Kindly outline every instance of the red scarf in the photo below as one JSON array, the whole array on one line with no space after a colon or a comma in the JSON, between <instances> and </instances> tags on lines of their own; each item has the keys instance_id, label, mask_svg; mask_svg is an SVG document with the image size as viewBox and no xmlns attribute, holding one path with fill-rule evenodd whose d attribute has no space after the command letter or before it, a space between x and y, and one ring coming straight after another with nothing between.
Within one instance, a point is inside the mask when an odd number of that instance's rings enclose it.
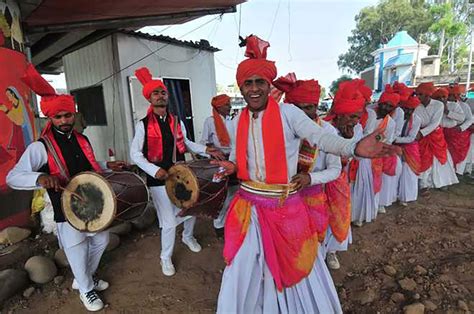
<instances>
[{"instance_id":1,"label":"red scarf","mask_svg":"<svg viewBox=\"0 0 474 314\"><path fill-rule=\"evenodd\" d=\"M398 144L401 146L403 154L403 159L404 161L416 175L420 175L421 161L420 150L418 141L414 140L413 142L404 144ZM412 128L413 124L413 114L412 114L409 121L407 129L408 134Z\"/></svg>"},{"instance_id":2,"label":"red scarf","mask_svg":"<svg viewBox=\"0 0 474 314\"><path fill-rule=\"evenodd\" d=\"M434 131L420 139L419 143L421 159L421 165L420 172L424 172L428 170L432 166L434 157L437 158L440 163L444 165L447 161L447 144L441 127L437 127Z\"/></svg>"},{"instance_id":3,"label":"red scarf","mask_svg":"<svg viewBox=\"0 0 474 314\"><path fill-rule=\"evenodd\" d=\"M466 159L468 153L470 149L470 136L471 134L469 130L463 131L458 130L454 126L454 128L443 128L445 138L447 143L447 146L452 158L454 165L456 165Z\"/></svg>"},{"instance_id":4,"label":"red scarf","mask_svg":"<svg viewBox=\"0 0 474 314\"><path fill-rule=\"evenodd\" d=\"M286 157L285 140L283 131L283 127L279 105L272 97L268 97L267 106L263 114L262 123L262 130L264 150L264 156L266 171L266 183L273 184L284 184L288 183L287 165ZM240 180L250 180L248 169L247 156L250 120L249 110L247 106L242 112L239 119L237 131L236 149L237 165L237 175Z\"/></svg>"},{"instance_id":5,"label":"red scarf","mask_svg":"<svg viewBox=\"0 0 474 314\"><path fill-rule=\"evenodd\" d=\"M222 147L229 147L230 145L230 138L228 132L228 131L223 120L221 116L217 111L216 109L213 109L212 113L216 131L216 134L218 138L219 142Z\"/></svg>"},{"instance_id":6,"label":"red scarf","mask_svg":"<svg viewBox=\"0 0 474 314\"><path fill-rule=\"evenodd\" d=\"M154 114L150 105L147 115L148 119L147 132L147 140L148 150L147 157L150 162L154 163L162 161L163 155L163 150L162 135L160 127L155 114ZM179 152L183 154L186 150L184 139L180 123L176 122L177 124L177 134L178 135L174 134L175 130L175 120L176 120L172 114L169 114L169 124L171 131L176 138L176 144Z\"/></svg>"},{"instance_id":7,"label":"red scarf","mask_svg":"<svg viewBox=\"0 0 474 314\"><path fill-rule=\"evenodd\" d=\"M61 151L54 137L51 123L48 123L42 133L42 137L45 141L45 142L48 147L48 141L52 146L51 148L55 151L51 151L51 149L47 149L48 155L48 164L50 172L50 175L59 177L62 182L66 182L70 179L70 175L63 156ZM73 136L75 136L81 149L94 170L94 171L98 172L102 172L102 170L95 158L93 150L90 144L86 138L81 134L73 130ZM54 155L56 155L56 159Z\"/></svg>"}]
</instances>

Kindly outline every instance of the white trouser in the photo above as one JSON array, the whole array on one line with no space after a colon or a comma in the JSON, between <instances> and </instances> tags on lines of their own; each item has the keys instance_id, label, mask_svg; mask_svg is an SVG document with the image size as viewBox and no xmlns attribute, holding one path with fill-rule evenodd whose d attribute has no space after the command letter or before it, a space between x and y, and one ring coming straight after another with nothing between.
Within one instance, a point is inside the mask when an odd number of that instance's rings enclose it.
<instances>
[{"instance_id":1,"label":"white trouser","mask_svg":"<svg viewBox=\"0 0 474 314\"><path fill-rule=\"evenodd\" d=\"M161 259L171 259L173 252L176 236L176 227L169 228L162 228L161 233L161 256L160 254ZM196 217L192 217L192 218L185 220L183 224L183 229L182 239L185 240L193 237L193 232L196 221Z\"/></svg>"},{"instance_id":2,"label":"white trouser","mask_svg":"<svg viewBox=\"0 0 474 314\"><path fill-rule=\"evenodd\" d=\"M90 291L94 288L93 276L97 269L101 258L109 242L109 232L105 231L97 233L86 233L75 230L67 223L61 223L61 227L58 226L58 238L61 246L64 250L66 256L69 263L75 279L79 286L79 291L82 293L86 293ZM68 246L70 239L83 237L82 241L71 246Z\"/></svg>"}]
</instances>

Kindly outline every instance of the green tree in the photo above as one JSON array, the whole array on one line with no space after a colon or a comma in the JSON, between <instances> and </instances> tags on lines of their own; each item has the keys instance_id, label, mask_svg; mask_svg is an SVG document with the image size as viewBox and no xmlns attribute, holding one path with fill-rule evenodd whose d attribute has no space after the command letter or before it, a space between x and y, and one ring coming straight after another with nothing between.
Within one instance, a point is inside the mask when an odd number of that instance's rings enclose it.
<instances>
[{"instance_id":1,"label":"green tree","mask_svg":"<svg viewBox=\"0 0 474 314\"><path fill-rule=\"evenodd\" d=\"M433 19L428 6L423 0L383 0L375 6L364 7L355 18L356 23L356 27L348 38L350 46L347 52L339 56L338 62L338 66L353 73L357 73L374 64L371 53L392 38L395 33L401 30L406 30L412 37L420 39L420 35L427 33Z\"/></svg>"},{"instance_id":2,"label":"green tree","mask_svg":"<svg viewBox=\"0 0 474 314\"><path fill-rule=\"evenodd\" d=\"M342 76L332 82L330 86L330 92L332 96L334 96L338 89L340 83L344 81L352 80L352 78L348 75L342 75Z\"/></svg>"}]
</instances>

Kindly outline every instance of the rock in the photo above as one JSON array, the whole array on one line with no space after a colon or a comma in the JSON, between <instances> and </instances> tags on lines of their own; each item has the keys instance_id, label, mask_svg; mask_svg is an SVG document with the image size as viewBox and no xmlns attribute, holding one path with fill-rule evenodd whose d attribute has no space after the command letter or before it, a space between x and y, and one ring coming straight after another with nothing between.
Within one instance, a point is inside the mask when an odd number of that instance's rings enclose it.
<instances>
[{"instance_id":1,"label":"rock","mask_svg":"<svg viewBox=\"0 0 474 314\"><path fill-rule=\"evenodd\" d=\"M400 303L405 301L405 296L401 293L400 293L396 292L398 293L393 293L390 299L394 302L396 303Z\"/></svg>"},{"instance_id":2,"label":"rock","mask_svg":"<svg viewBox=\"0 0 474 314\"><path fill-rule=\"evenodd\" d=\"M397 271L393 266L389 265L385 265L383 269L384 269L384 271L387 275L394 276L396 275Z\"/></svg>"},{"instance_id":3,"label":"rock","mask_svg":"<svg viewBox=\"0 0 474 314\"><path fill-rule=\"evenodd\" d=\"M51 281L57 275L57 270L56 266L52 260L46 257L42 256L34 256L26 261L24 268L28 273L30 280L36 283L43 284Z\"/></svg>"},{"instance_id":4,"label":"rock","mask_svg":"<svg viewBox=\"0 0 474 314\"><path fill-rule=\"evenodd\" d=\"M126 235L130 233L132 229L132 224L129 222L123 222L125 223L118 224L113 226L108 229L109 232L112 233L119 235Z\"/></svg>"},{"instance_id":5,"label":"rock","mask_svg":"<svg viewBox=\"0 0 474 314\"><path fill-rule=\"evenodd\" d=\"M131 221L133 227L139 230L143 230L146 229L155 223L157 219L156 212L156 211L154 207L151 202L144 211L144 213L139 217Z\"/></svg>"},{"instance_id":6,"label":"rock","mask_svg":"<svg viewBox=\"0 0 474 314\"><path fill-rule=\"evenodd\" d=\"M26 272L22 270L12 269L7 269L0 272L0 304L12 296L22 291L28 287L29 283L28 276Z\"/></svg>"},{"instance_id":7,"label":"rock","mask_svg":"<svg viewBox=\"0 0 474 314\"><path fill-rule=\"evenodd\" d=\"M421 303L415 303L404 307L404 313L407 314L423 314L425 310L425 306Z\"/></svg>"},{"instance_id":8,"label":"rock","mask_svg":"<svg viewBox=\"0 0 474 314\"><path fill-rule=\"evenodd\" d=\"M466 302L462 300L459 300L458 303L458 308L464 311L468 312L469 310L469 308Z\"/></svg>"},{"instance_id":9,"label":"rock","mask_svg":"<svg viewBox=\"0 0 474 314\"><path fill-rule=\"evenodd\" d=\"M111 251L118 247L120 244L120 239L118 235L113 233L110 233L109 236L109 242L107 246L106 251Z\"/></svg>"},{"instance_id":10,"label":"rock","mask_svg":"<svg viewBox=\"0 0 474 314\"><path fill-rule=\"evenodd\" d=\"M64 250L60 249L59 249L55 252L54 257L54 259L57 265L62 268L69 267L69 263L65 254Z\"/></svg>"},{"instance_id":11,"label":"rock","mask_svg":"<svg viewBox=\"0 0 474 314\"><path fill-rule=\"evenodd\" d=\"M455 219L455 221L456 225L463 228L469 228L469 224L466 218L462 216L461 216Z\"/></svg>"},{"instance_id":12,"label":"rock","mask_svg":"<svg viewBox=\"0 0 474 314\"><path fill-rule=\"evenodd\" d=\"M416 261L416 259L415 258L412 258L408 259L408 261L410 264L414 264Z\"/></svg>"},{"instance_id":13,"label":"rock","mask_svg":"<svg viewBox=\"0 0 474 314\"><path fill-rule=\"evenodd\" d=\"M415 300L419 300L421 298L420 294L416 293L416 295L415 293L413 297Z\"/></svg>"},{"instance_id":14,"label":"rock","mask_svg":"<svg viewBox=\"0 0 474 314\"><path fill-rule=\"evenodd\" d=\"M399 284L403 290L409 291L413 291L415 290L417 285L415 281L412 279L408 277L398 281Z\"/></svg>"},{"instance_id":15,"label":"rock","mask_svg":"<svg viewBox=\"0 0 474 314\"><path fill-rule=\"evenodd\" d=\"M427 274L428 272L425 268L419 265L417 265L414 269L415 273L417 273L419 275L423 276Z\"/></svg>"},{"instance_id":16,"label":"rock","mask_svg":"<svg viewBox=\"0 0 474 314\"><path fill-rule=\"evenodd\" d=\"M69 294L70 290L67 288L63 288L65 289L62 289L61 293L64 295L65 295Z\"/></svg>"},{"instance_id":17,"label":"rock","mask_svg":"<svg viewBox=\"0 0 474 314\"><path fill-rule=\"evenodd\" d=\"M456 213L449 211L447 212L447 216L451 218L455 218L456 217Z\"/></svg>"},{"instance_id":18,"label":"rock","mask_svg":"<svg viewBox=\"0 0 474 314\"><path fill-rule=\"evenodd\" d=\"M436 304L435 305L432 301L428 300L426 300L422 303L425 305L425 309L428 311L434 311L438 308Z\"/></svg>"},{"instance_id":19,"label":"rock","mask_svg":"<svg viewBox=\"0 0 474 314\"><path fill-rule=\"evenodd\" d=\"M355 300L359 301L361 305L363 305L371 303L375 300L376 296L376 294L374 290L368 289L367 290L359 291L359 292L355 294Z\"/></svg>"},{"instance_id":20,"label":"rock","mask_svg":"<svg viewBox=\"0 0 474 314\"><path fill-rule=\"evenodd\" d=\"M17 243L27 238L31 233L31 231L27 229L16 227L7 227L0 232L0 244L12 244Z\"/></svg>"},{"instance_id":21,"label":"rock","mask_svg":"<svg viewBox=\"0 0 474 314\"><path fill-rule=\"evenodd\" d=\"M53 281L54 281L55 284L59 286L60 285L64 282L64 277L62 276L56 276Z\"/></svg>"},{"instance_id":22,"label":"rock","mask_svg":"<svg viewBox=\"0 0 474 314\"><path fill-rule=\"evenodd\" d=\"M34 287L30 287L28 288L23 292L23 296L24 298L29 299L33 294L35 292L35 288Z\"/></svg>"}]
</instances>

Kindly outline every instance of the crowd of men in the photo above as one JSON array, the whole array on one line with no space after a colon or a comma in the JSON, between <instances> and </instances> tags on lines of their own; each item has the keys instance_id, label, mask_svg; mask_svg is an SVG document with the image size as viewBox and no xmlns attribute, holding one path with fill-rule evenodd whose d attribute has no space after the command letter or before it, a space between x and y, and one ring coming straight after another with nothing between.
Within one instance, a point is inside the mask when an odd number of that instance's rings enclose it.
<instances>
[{"instance_id":1,"label":"crowd of men","mask_svg":"<svg viewBox=\"0 0 474 314\"><path fill-rule=\"evenodd\" d=\"M473 108L462 101L463 91L459 84L437 89L430 83L422 83L414 90L398 82L386 86L378 101L372 102L372 91L359 79L341 82L330 110L323 118L317 114L321 88L316 80L298 80L293 72L278 78L275 62L266 59L269 44L254 35L245 39L247 58L238 65L236 79L247 106L235 116L230 115L231 103L228 95L218 95L211 100L212 114L205 122L200 144L187 139L185 126L168 110L168 89L145 68L137 69L136 76L143 85L143 96L151 103L147 115L137 124L130 150L131 159L146 175L161 229L161 267L164 275L173 276L176 272L172 259L177 224L184 224L182 241L194 253L202 250L193 233L196 217L177 217L178 209L172 204L164 186L170 167L178 161L183 161L187 151L213 158L224 170L224 175L236 174L240 183L230 187L223 209L214 223L218 237L224 235L224 258L227 265L223 275L217 306L217 313L341 313L342 309L328 268L336 269L340 267L336 252L347 250L352 241L351 224L361 226L387 211L387 207L398 201L405 206L417 200L419 187L424 196L433 188L442 188L458 183L457 175L471 173L474 156L472 152ZM8 184L15 189L46 188L53 204L60 246L64 249L74 275L73 288L80 290L80 299L89 311L101 310L104 304L97 292L109 288L109 283L94 276L108 240L108 232L88 233L77 231L65 220L61 210L60 189L72 176L83 171L121 170L126 164L120 161L105 163L96 162L90 143L85 136L73 130L75 107L71 95L56 95L54 89L29 65L23 81L40 96L42 112L49 117L49 122L39 141L31 144L7 177Z\"/></svg>"}]
</instances>

